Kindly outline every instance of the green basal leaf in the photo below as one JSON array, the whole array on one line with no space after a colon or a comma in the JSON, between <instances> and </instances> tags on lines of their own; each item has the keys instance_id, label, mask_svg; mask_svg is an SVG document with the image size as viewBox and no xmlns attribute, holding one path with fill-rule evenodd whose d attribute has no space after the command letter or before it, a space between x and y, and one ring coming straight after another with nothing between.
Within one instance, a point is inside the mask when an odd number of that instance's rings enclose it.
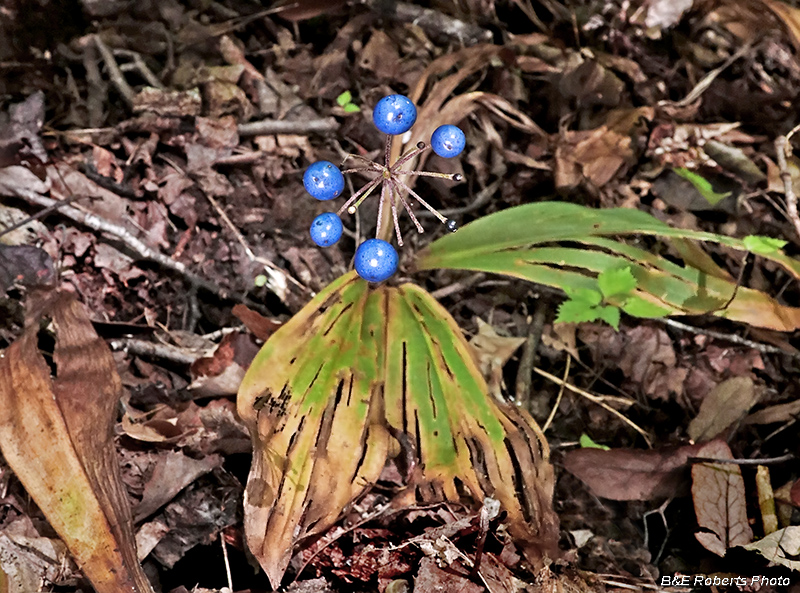
<instances>
[{"instance_id":1,"label":"green basal leaf","mask_svg":"<svg viewBox=\"0 0 800 593\"><path fill-rule=\"evenodd\" d=\"M732 192L719 193L715 192L710 182L697 173L685 168L673 168L675 173L684 179L690 182L694 187L711 205L715 205L724 199L730 196Z\"/></svg>"},{"instance_id":2,"label":"green basal leaf","mask_svg":"<svg viewBox=\"0 0 800 593\"><path fill-rule=\"evenodd\" d=\"M590 289L604 294L607 303L635 315L641 313L646 317L659 317L670 314L693 315L708 313L760 327L789 331L800 328L800 309L783 305L763 292L739 286L694 246L689 247L691 241L708 241L747 251L744 241L712 233L675 229L645 213L634 209L593 209L561 202L544 202L516 207L481 218L434 242L418 255L417 270L449 268L502 274L563 289ZM626 237L651 236L667 241L677 238L678 252L701 265L701 270L688 263L680 264L625 242ZM800 262L777 251L762 255L781 266L795 278L800 278ZM567 311L569 317L585 317L589 314L570 304ZM632 282L621 269L627 269L636 286L626 293Z\"/></svg>"},{"instance_id":3,"label":"green basal leaf","mask_svg":"<svg viewBox=\"0 0 800 593\"><path fill-rule=\"evenodd\" d=\"M345 107L346 105L350 104L352 100L352 93L348 90L342 93L338 96L336 100L337 104L341 107Z\"/></svg>"},{"instance_id":4,"label":"green basal leaf","mask_svg":"<svg viewBox=\"0 0 800 593\"><path fill-rule=\"evenodd\" d=\"M349 104L344 105L344 109L345 113L356 113L361 111L361 109L358 105L351 103L347 103Z\"/></svg>"},{"instance_id":5,"label":"green basal leaf","mask_svg":"<svg viewBox=\"0 0 800 593\"><path fill-rule=\"evenodd\" d=\"M614 296L627 295L631 293L637 286L637 281L631 272L630 266L626 266L622 268L605 270L598 275L598 286L604 298L608 299Z\"/></svg>"},{"instance_id":6,"label":"green basal leaf","mask_svg":"<svg viewBox=\"0 0 800 593\"><path fill-rule=\"evenodd\" d=\"M743 245L750 251L757 254L773 254L778 252L788 243L787 241L775 238L763 236L750 235L743 238Z\"/></svg>"},{"instance_id":7,"label":"green basal leaf","mask_svg":"<svg viewBox=\"0 0 800 593\"><path fill-rule=\"evenodd\" d=\"M375 482L388 458L399 454L413 461L409 473L411 499L458 501L465 494L481 502L485 495L499 500L507 512L509 532L521 543L529 561L536 563L554 552L558 536L557 519L551 507L553 480L546 441L533 420L515 407L492 398L455 321L427 292L413 285L371 287L352 272L333 282L269 339L254 360L240 387L236 407L254 439L254 457L244 501L246 538L249 547L277 589L297 544L329 528L345 508Z\"/></svg>"}]
</instances>

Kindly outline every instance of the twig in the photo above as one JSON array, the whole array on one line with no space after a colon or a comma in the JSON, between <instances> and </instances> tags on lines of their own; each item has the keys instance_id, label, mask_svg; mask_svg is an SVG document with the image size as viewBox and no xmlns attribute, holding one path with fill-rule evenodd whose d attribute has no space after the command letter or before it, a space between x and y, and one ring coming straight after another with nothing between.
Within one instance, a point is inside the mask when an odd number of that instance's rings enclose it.
<instances>
[{"instance_id":1,"label":"twig","mask_svg":"<svg viewBox=\"0 0 800 593\"><path fill-rule=\"evenodd\" d=\"M228 291L189 270L183 263L176 261L153 249L133 235L130 231L95 214L82 211L72 206L60 204L65 200L57 200L43 196L31 190L21 187L16 187L13 194L30 203L47 208L58 209L61 214L67 218L94 230L108 234L122 242L126 247L143 259L152 261L180 275L191 284L215 295L222 300L242 300L243 296L238 293Z\"/></svg>"},{"instance_id":2,"label":"twig","mask_svg":"<svg viewBox=\"0 0 800 593\"><path fill-rule=\"evenodd\" d=\"M121 66L119 70L126 69L136 69L142 77L146 80L149 85L160 90L165 90L164 86L158 78L150 69L146 64L141 56L138 52L126 49L115 49L112 54L121 55L129 58L133 61L132 65L126 65L129 67Z\"/></svg>"},{"instance_id":3,"label":"twig","mask_svg":"<svg viewBox=\"0 0 800 593\"><path fill-rule=\"evenodd\" d=\"M467 46L490 42L493 36L492 32L454 18L432 9L424 8L405 2L387 2L380 0L366 0L366 4L385 18L389 18L407 23L412 23L418 26L429 36L435 38L445 38L449 41L457 41Z\"/></svg>"},{"instance_id":4,"label":"twig","mask_svg":"<svg viewBox=\"0 0 800 593\"><path fill-rule=\"evenodd\" d=\"M627 399L614 396L598 396L577 387L549 373L538 368L534 367L533 371L542 376L559 385L563 385L567 389L584 397L597 404L618 417L641 435L650 448L653 444L646 432L623 414L606 403L605 400L611 400L621 402L626 405L630 405L635 402L628 401Z\"/></svg>"},{"instance_id":5,"label":"twig","mask_svg":"<svg viewBox=\"0 0 800 593\"><path fill-rule=\"evenodd\" d=\"M182 365L192 365L203 353L195 353L186 349L171 345L130 338L113 339L109 343L109 347L114 351L124 351L137 356L143 356L154 359L163 360Z\"/></svg>"},{"instance_id":6,"label":"twig","mask_svg":"<svg viewBox=\"0 0 800 593\"><path fill-rule=\"evenodd\" d=\"M736 344L749 347L765 354L782 354L797 358L800 357L800 352L793 353L774 346L763 344L735 335L694 327L672 319L661 319L660 321L669 326L682 330L697 334L704 335L717 339L728 341Z\"/></svg>"},{"instance_id":7,"label":"twig","mask_svg":"<svg viewBox=\"0 0 800 593\"><path fill-rule=\"evenodd\" d=\"M528 329L528 333L519 361L519 365L515 383L515 396L516 402L522 405L531 413L531 406L532 401L531 394L532 369L536 358L536 352L538 348L542 333L545 320L545 309L540 302L535 311Z\"/></svg>"},{"instance_id":8,"label":"twig","mask_svg":"<svg viewBox=\"0 0 800 593\"><path fill-rule=\"evenodd\" d=\"M798 215L798 198L794 191L792 176L788 168L787 159L787 155L791 155L791 147L786 136L779 136L775 141L775 146L780 174L783 183L787 209L787 215L790 221L794 226L796 234L800 237L800 215Z\"/></svg>"},{"instance_id":9,"label":"twig","mask_svg":"<svg viewBox=\"0 0 800 593\"><path fill-rule=\"evenodd\" d=\"M741 466L758 465L764 465L782 463L794 460L797 457L793 454L786 454L781 456L769 458L739 459L723 459L700 457L691 457L687 460L694 463L731 464Z\"/></svg>"},{"instance_id":10,"label":"twig","mask_svg":"<svg viewBox=\"0 0 800 593\"><path fill-rule=\"evenodd\" d=\"M564 375L562 384L560 386L557 398L547 419L542 426L542 433L546 432L553 420L556 414L563 396L569 375L571 364L572 356L567 353L567 361L565 367Z\"/></svg>"},{"instance_id":11,"label":"twig","mask_svg":"<svg viewBox=\"0 0 800 593\"><path fill-rule=\"evenodd\" d=\"M746 44L726 60L722 65L706 74L682 100L676 102L668 101L660 101L658 105L671 105L677 107L685 107L692 104L695 101L708 89L711 84L721 73L751 49L751 44Z\"/></svg>"},{"instance_id":12,"label":"twig","mask_svg":"<svg viewBox=\"0 0 800 593\"><path fill-rule=\"evenodd\" d=\"M108 70L109 76L111 80L130 107L133 105L136 94L135 90L128 84L111 51L98 35L91 35L92 38Z\"/></svg>"},{"instance_id":13,"label":"twig","mask_svg":"<svg viewBox=\"0 0 800 593\"><path fill-rule=\"evenodd\" d=\"M20 221L9 227L0 228L0 237L29 224L29 223L39 219L54 211L61 207L86 196L74 195L62 201L59 201L56 205L46 208Z\"/></svg>"},{"instance_id":14,"label":"twig","mask_svg":"<svg viewBox=\"0 0 800 593\"><path fill-rule=\"evenodd\" d=\"M221 531L219 535L220 538L223 554L227 580L228 587L231 592L235 591L234 590L232 584L232 577L231 570L229 562L227 546L225 540L224 534Z\"/></svg>"},{"instance_id":15,"label":"twig","mask_svg":"<svg viewBox=\"0 0 800 593\"><path fill-rule=\"evenodd\" d=\"M256 262L268 268L284 278L283 285L288 280L307 293L312 293L311 289L306 286L278 266L267 259L255 255L242 235L218 203L210 194L205 195L225 223L234 235L244 250L247 256L252 262Z\"/></svg>"},{"instance_id":16,"label":"twig","mask_svg":"<svg viewBox=\"0 0 800 593\"><path fill-rule=\"evenodd\" d=\"M333 118L318 118L320 119L298 120L265 120L239 124L238 131L240 136L268 135L279 134L294 134L303 135L315 133L324 134L333 133L339 129L339 123Z\"/></svg>"},{"instance_id":17,"label":"twig","mask_svg":"<svg viewBox=\"0 0 800 593\"><path fill-rule=\"evenodd\" d=\"M446 217L450 217L459 216L476 210L487 204L499 188L503 180L497 179L478 192L471 203L463 207L439 210L440 214ZM421 210L418 214L419 217L434 217L431 213L426 210Z\"/></svg>"},{"instance_id":18,"label":"twig","mask_svg":"<svg viewBox=\"0 0 800 593\"><path fill-rule=\"evenodd\" d=\"M487 276L483 273L479 272L449 285L436 290L431 293L431 296L438 300L457 293L467 289L481 281Z\"/></svg>"}]
</instances>

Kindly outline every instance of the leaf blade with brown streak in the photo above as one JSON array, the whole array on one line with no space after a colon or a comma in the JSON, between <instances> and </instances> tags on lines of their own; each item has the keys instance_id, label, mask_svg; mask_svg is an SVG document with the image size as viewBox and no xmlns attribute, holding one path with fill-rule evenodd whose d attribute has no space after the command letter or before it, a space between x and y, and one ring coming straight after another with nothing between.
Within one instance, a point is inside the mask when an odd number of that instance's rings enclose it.
<instances>
[{"instance_id":1,"label":"leaf blade with brown streak","mask_svg":"<svg viewBox=\"0 0 800 593\"><path fill-rule=\"evenodd\" d=\"M255 454L245 498L245 526L248 544L276 588L280 583L294 548L302 539L329 528L346 506L377 479L389 455L391 433L412 456L408 489L402 495L428 500L458 500L461 494L455 482L460 481L477 501L489 494L501 501L508 513L510 531L522 545L529 559L539 566L556 553L557 519L551 507L553 480L546 442L532 419L490 397L486 385L454 320L428 293L410 284L396 288L383 285L373 289L351 273L334 282L269 340L254 361L239 391L238 408L253 437Z\"/></svg>"},{"instance_id":2,"label":"leaf blade with brown streak","mask_svg":"<svg viewBox=\"0 0 800 593\"><path fill-rule=\"evenodd\" d=\"M84 310L71 294L59 294L52 300L43 301L22 336L9 347L0 361L0 448L5 459L67 546L81 568L99 593L127 591L144 593L153 591L136 558L130 509L116 461L112 432L121 385L110 350L96 335ZM45 315L51 318L56 331L55 361L59 375L51 380L50 371L37 346L39 319Z\"/></svg>"}]
</instances>

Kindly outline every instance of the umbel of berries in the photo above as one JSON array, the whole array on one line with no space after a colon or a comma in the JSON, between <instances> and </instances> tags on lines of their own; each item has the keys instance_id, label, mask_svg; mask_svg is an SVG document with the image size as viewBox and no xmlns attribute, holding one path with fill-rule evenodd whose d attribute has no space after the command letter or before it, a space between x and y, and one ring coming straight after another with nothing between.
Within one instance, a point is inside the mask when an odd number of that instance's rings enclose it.
<instances>
[{"instance_id":1,"label":"umbel of berries","mask_svg":"<svg viewBox=\"0 0 800 593\"><path fill-rule=\"evenodd\" d=\"M319 200L330 200L339 196L344 189L344 174L359 172L375 174L374 178L354 193L335 213L327 212L315 218L310 229L311 238L318 246L327 247L337 242L342 235L343 227L340 217L345 210L351 215L377 187L381 186L376 233L376 238L365 241L357 248L354 265L357 273L368 282L380 282L392 276L397 269L398 255L390 243L381 239L383 213L385 206L390 208L398 246L404 246L398 220L400 205L406 211L420 234L424 231L406 196L410 196L430 212L451 231L457 231L457 221L445 217L430 205L402 179L411 175L433 177L461 181L462 175L404 169L405 165L430 147L440 157L453 158L463 151L466 141L463 131L454 125L442 125L432 133L430 146L423 142L399 157L394 163L390 163L393 138L409 131L417 120L417 111L412 101L403 95L390 95L380 99L373 112L373 123L386 136L384 164L371 161L358 155L347 156L360 162L360 166L342 171L329 161L318 161L309 166L304 175L304 186L310 195Z\"/></svg>"}]
</instances>

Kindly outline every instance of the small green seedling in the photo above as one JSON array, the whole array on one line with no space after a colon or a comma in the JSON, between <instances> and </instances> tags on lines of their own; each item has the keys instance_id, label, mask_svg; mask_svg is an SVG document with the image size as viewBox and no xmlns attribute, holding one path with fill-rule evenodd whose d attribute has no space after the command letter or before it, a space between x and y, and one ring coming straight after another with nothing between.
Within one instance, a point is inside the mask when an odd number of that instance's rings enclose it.
<instances>
[{"instance_id":1,"label":"small green seedling","mask_svg":"<svg viewBox=\"0 0 800 593\"><path fill-rule=\"evenodd\" d=\"M610 299L625 303L625 297L632 294L637 286L637 281L633 276L629 267L607 270L599 274L597 278L598 290L583 288L574 289L565 288L569 299L560 305L556 322L591 322L601 320L612 326L615 330L619 330L620 312L620 306L608 303Z\"/></svg>"},{"instance_id":2,"label":"small green seedling","mask_svg":"<svg viewBox=\"0 0 800 593\"><path fill-rule=\"evenodd\" d=\"M585 433L582 433L579 439L579 443L581 448L592 448L599 449L607 451L611 449L608 446L596 443L590 436Z\"/></svg>"},{"instance_id":3,"label":"small green seedling","mask_svg":"<svg viewBox=\"0 0 800 593\"><path fill-rule=\"evenodd\" d=\"M345 91L339 95L336 100L337 104L342 107L345 113L356 113L361 111L360 107L352 102L352 95L350 91Z\"/></svg>"},{"instance_id":4,"label":"small green seedling","mask_svg":"<svg viewBox=\"0 0 800 593\"><path fill-rule=\"evenodd\" d=\"M753 253L765 255L770 254L774 254L780 251L788 242L784 240L763 236L750 235L743 238L744 246Z\"/></svg>"}]
</instances>

